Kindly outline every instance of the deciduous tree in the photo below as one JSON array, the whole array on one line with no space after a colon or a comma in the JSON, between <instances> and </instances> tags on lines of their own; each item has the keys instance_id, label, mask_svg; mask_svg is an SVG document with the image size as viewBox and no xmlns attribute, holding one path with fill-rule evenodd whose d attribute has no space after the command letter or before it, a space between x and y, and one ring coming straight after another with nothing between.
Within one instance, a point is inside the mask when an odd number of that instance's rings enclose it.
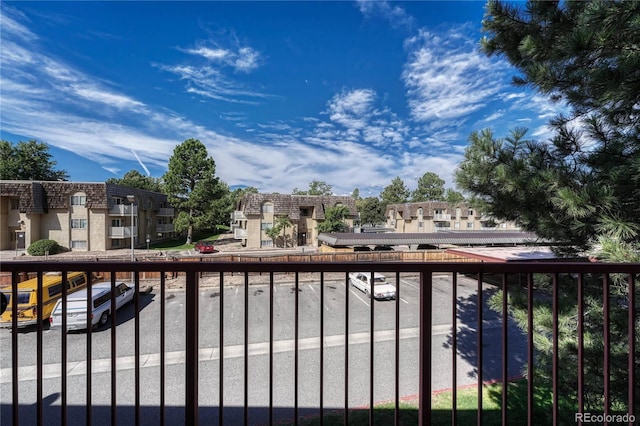
<instances>
[{"instance_id":1,"label":"deciduous tree","mask_svg":"<svg viewBox=\"0 0 640 426\"><path fill-rule=\"evenodd\" d=\"M115 178L110 178L106 180L106 183L111 184L157 192L162 192L162 186L161 179L143 175L136 170L130 170L121 179Z\"/></svg>"},{"instance_id":2,"label":"deciduous tree","mask_svg":"<svg viewBox=\"0 0 640 426\"><path fill-rule=\"evenodd\" d=\"M15 145L3 139L0 143L0 179L11 180L16 180L65 181L69 179L67 171L55 169L57 162L53 160L47 144L33 140L26 142L20 141Z\"/></svg>"},{"instance_id":3,"label":"deciduous tree","mask_svg":"<svg viewBox=\"0 0 640 426\"><path fill-rule=\"evenodd\" d=\"M385 222L385 208L380 201L378 197L367 197L356 202L356 205L360 214L360 223L373 225L380 224Z\"/></svg>"},{"instance_id":4,"label":"deciduous tree","mask_svg":"<svg viewBox=\"0 0 640 426\"><path fill-rule=\"evenodd\" d=\"M309 184L309 189L305 191L294 188L292 192L293 195L310 195L314 196L327 195L332 195L332 186L323 181L316 180L312 180Z\"/></svg>"}]
</instances>

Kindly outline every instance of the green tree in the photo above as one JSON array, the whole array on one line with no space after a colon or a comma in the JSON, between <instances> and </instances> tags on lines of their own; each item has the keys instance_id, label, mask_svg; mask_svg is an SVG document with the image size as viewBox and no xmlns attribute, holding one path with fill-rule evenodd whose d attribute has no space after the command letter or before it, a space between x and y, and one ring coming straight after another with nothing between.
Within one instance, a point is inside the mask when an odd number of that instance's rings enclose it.
<instances>
[{"instance_id":1,"label":"green tree","mask_svg":"<svg viewBox=\"0 0 640 426\"><path fill-rule=\"evenodd\" d=\"M444 187L445 181L439 177L436 173L431 172L427 172L421 177L420 177L417 183L417 188L411 193L411 202L435 201L439 201L443 200L445 191Z\"/></svg>"},{"instance_id":2,"label":"green tree","mask_svg":"<svg viewBox=\"0 0 640 426\"><path fill-rule=\"evenodd\" d=\"M293 195L310 195L314 196L327 195L332 195L332 186L323 181L316 180L312 180L309 184L309 189L305 191L294 188L292 192Z\"/></svg>"},{"instance_id":3,"label":"green tree","mask_svg":"<svg viewBox=\"0 0 640 426\"><path fill-rule=\"evenodd\" d=\"M110 178L106 180L106 183L122 186L141 189L156 192L162 192L162 184L161 179L150 177L152 176L145 176L136 170L130 170L121 179L115 178Z\"/></svg>"},{"instance_id":4,"label":"green tree","mask_svg":"<svg viewBox=\"0 0 640 426\"><path fill-rule=\"evenodd\" d=\"M47 144L31 140L27 142L21 141L14 145L6 140L0 140L0 179L13 180L65 181L69 179L68 173L63 170L54 170L57 162L53 160Z\"/></svg>"},{"instance_id":5,"label":"green tree","mask_svg":"<svg viewBox=\"0 0 640 426\"><path fill-rule=\"evenodd\" d=\"M356 205L360 214L360 224L368 224L374 225L386 222L385 221L385 208L380 201L378 197L367 197L356 202Z\"/></svg>"},{"instance_id":6,"label":"green tree","mask_svg":"<svg viewBox=\"0 0 640 426\"><path fill-rule=\"evenodd\" d=\"M287 236L286 232L287 228L294 226L287 215L281 215L276 218L276 226L279 230L281 229L283 233L282 238L283 236L283 244L285 248L288 246L287 241Z\"/></svg>"},{"instance_id":7,"label":"green tree","mask_svg":"<svg viewBox=\"0 0 640 426\"><path fill-rule=\"evenodd\" d=\"M409 197L410 193L408 189L405 185L403 181L400 177L395 177L389 185L384 188L380 196L382 204L386 207L387 205L394 204L403 203L407 202Z\"/></svg>"},{"instance_id":8,"label":"green tree","mask_svg":"<svg viewBox=\"0 0 640 426\"><path fill-rule=\"evenodd\" d=\"M277 244L278 243L276 241L280 235L281 230L280 228L276 226L272 226L271 228L266 228L265 232L269 238L271 238L274 248Z\"/></svg>"},{"instance_id":9,"label":"green tree","mask_svg":"<svg viewBox=\"0 0 640 426\"><path fill-rule=\"evenodd\" d=\"M355 188L352 193L352 198L357 201L361 199L360 194L359 188Z\"/></svg>"},{"instance_id":10,"label":"green tree","mask_svg":"<svg viewBox=\"0 0 640 426\"><path fill-rule=\"evenodd\" d=\"M323 222L319 223L317 229L319 233L327 233L344 232L346 227L344 219L349 216L350 212L348 207L343 205L336 205L336 206L325 208L325 217Z\"/></svg>"},{"instance_id":11,"label":"green tree","mask_svg":"<svg viewBox=\"0 0 640 426\"><path fill-rule=\"evenodd\" d=\"M481 42L486 54L503 56L522 73L513 80L516 85L526 86L567 105L571 112L554 118L550 124L555 135L547 142L526 137L526 129L514 129L505 138L498 138L488 129L471 133L469 146L455 176L458 186L477 200L481 210L498 219L513 220L523 228L557 244L557 251L573 253L598 248L602 260L636 260L637 241L640 235L640 124L640 2L528 2L524 4L489 1L483 27L487 35ZM584 279L585 360L583 373L591 379L585 385L585 411L603 412L602 385L604 352L602 334L603 314L602 277L590 276ZM628 338L627 311L623 301L629 299L628 281L612 279L610 313L611 410L626 411ZM574 277L559 276L559 365L569 365L560 373L559 394L562 402L575 405L576 373L576 283ZM550 384L552 320L550 322L552 293L549 277L539 276L534 283L537 296L534 309L536 369L535 381ZM526 329L527 306L522 287L513 286L508 296L511 313L521 327ZM498 293L491 303L498 310L502 294ZM636 323L636 339L640 333L640 324Z\"/></svg>"},{"instance_id":12,"label":"green tree","mask_svg":"<svg viewBox=\"0 0 640 426\"><path fill-rule=\"evenodd\" d=\"M176 146L169 161L168 170L163 176L164 190L170 202L179 213L174 222L174 226L177 232L186 231L188 245L192 242L194 229L210 229L215 223L211 224L211 203L220 196L220 188L219 181L215 174L215 161L209 156L206 148L203 143L196 139L187 139L181 144Z\"/></svg>"},{"instance_id":13,"label":"green tree","mask_svg":"<svg viewBox=\"0 0 640 426\"><path fill-rule=\"evenodd\" d=\"M445 199L448 203L455 204L465 201L465 197L462 193L450 188L448 188L445 193L444 199Z\"/></svg>"}]
</instances>

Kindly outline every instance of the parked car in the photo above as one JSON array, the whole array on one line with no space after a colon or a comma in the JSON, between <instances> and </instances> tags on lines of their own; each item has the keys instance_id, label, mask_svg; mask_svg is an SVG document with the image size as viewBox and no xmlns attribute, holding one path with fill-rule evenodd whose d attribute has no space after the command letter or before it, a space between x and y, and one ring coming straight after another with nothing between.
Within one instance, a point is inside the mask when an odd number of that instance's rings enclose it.
<instances>
[{"instance_id":1,"label":"parked car","mask_svg":"<svg viewBox=\"0 0 640 426\"><path fill-rule=\"evenodd\" d=\"M213 242L204 240L206 241L199 241L195 244L194 248L196 252L203 253L214 253L215 251L214 245Z\"/></svg>"},{"instance_id":2,"label":"parked car","mask_svg":"<svg viewBox=\"0 0 640 426\"><path fill-rule=\"evenodd\" d=\"M111 302L111 282L101 282L93 285L91 289L86 288L73 293L68 296L66 306L67 330L75 330L86 329L88 324L87 315L87 298L91 296L91 306L92 310L89 317L92 328L104 326L108 323L112 311ZM115 294L116 310L133 301L135 289L122 282L115 283ZM62 327L63 307L63 299L57 301L50 318L51 328L58 328Z\"/></svg>"},{"instance_id":3,"label":"parked car","mask_svg":"<svg viewBox=\"0 0 640 426\"><path fill-rule=\"evenodd\" d=\"M24 327L37 324L38 318L38 278L33 278L22 282L17 285L17 327ZM62 296L63 284L63 278L61 274L54 272L49 272L43 275L41 287L42 291L42 308L41 317L43 321L49 321L52 310L57 300ZM85 287L87 283L87 274L83 272L69 272L67 276L66 286L68 294ZM8 304L5 311L0 317L0 327L5 328L11 328L13 324L13 308L11 299L13 291L12 287L8 287L0 293L4 293Z\"/></svg>"},{"instance_id":4,"label":"parked car","mask_svg":"<svg viewBox=\"0 0 640 426\"><path fill-rule=\"evenodd\" d=\"M363 291L368 297L372 296L376 299L395 299L396 295L396 290L394 286L386 281L386 277L379 273L373 273L373 290L370 282L371 280L371 272L358 272L349 274L349 284Z\"/></svg>"}]
</instances>

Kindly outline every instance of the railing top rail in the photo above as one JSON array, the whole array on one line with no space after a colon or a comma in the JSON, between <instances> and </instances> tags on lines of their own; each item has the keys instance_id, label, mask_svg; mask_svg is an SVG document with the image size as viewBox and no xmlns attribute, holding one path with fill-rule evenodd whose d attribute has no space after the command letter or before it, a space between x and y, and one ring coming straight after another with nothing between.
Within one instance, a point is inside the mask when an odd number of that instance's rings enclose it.
<instances>
[{"instance_id":1,"label":"railing top rail","mask_svg":"<svg viewBox=\"0 0 640 426\"><path fill-rule=\"evenodd\" d=\"M268 262L246 261L240 262L218 261L207 259L207 261L165 261L143 262L117 261L42 261L35 262L21 261L8 261L0 263L0 272L34 272L82 270L92 272L99 272L107 270L147 272L153 271L236 272L354 272L363 270L381 272L414 272L504 273L640 273L640 263L603 263L581 262L416 262Z\"/></svg>"}]
</instances>

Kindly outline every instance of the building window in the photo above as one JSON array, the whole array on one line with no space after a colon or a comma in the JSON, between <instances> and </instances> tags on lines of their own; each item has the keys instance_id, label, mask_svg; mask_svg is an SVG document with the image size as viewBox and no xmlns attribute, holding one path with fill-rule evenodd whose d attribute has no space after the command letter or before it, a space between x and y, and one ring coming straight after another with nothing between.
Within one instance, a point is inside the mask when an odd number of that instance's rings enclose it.
<instances>
[{"instance_id":1,"label":"building window","mask_svg":"<svg viewBox=\"0 0 640 426\"><path fill-rule=\"evenodd\" d=\"M261 240L261 247L271 247L273 246L273 242L270 238L269 240Z\"/></svg>"},{"instance_id":2,"label":"building window","mask_svg":"<svg viewBox=\"0 0 640 426\"><path fill-rule=\"evenodd\" d=\"M85 229L87 226L87 219L72 219L71 222L71 228L74 229Z\"/></svg>"},{"instance_id":3,"label":"building window","mask_svg":"<svg viewBox=\"0 0 640 426\"><path fill-rule=\"evenodd\" d=\"M120 247L123 240L118 239L114 239L113 241L112 239L112 247Z\"/></svg>"},{"instance_id":4,"label":"building window","mask_svg":"<svg viewBox=\"0 0 640 426\"><path fill-rule=\"evenodd\" d=\"M417 216L420 218L424 217L423 216L423 208L419 208L417 211Z\"/></svg>"},{"instance_id":5,"label":"building window","mask_svg":"<svg viewBox=\"0 0 640 426\"><path fill-rule=\"evenodd\" d=\"M454 229L460 229L460 222L456 221L455 223L454 221Z\"/></svg>"},{"instance_id":6,"label":"building window","mask_svg":"<svg viewBox=\"0 0 640 426\"><path fill-rule=\"evenodd\" d=\"M273 213L273 204L269 202L262 204L262 212L265 213Z\"/></svg>"},{"instance_id":7,"label":"building window","mask_svg":"<svg viewBox=\"0 0 640 426\"><path fill-rule=\"evenodd\" d=\"M470 217L474 216L474 212L473 209L469 209L468 212L468 216Z\"/></svg>"},{"instance_id":8,"label":"building window","mask_svg":"<svg viewBox=\"0 0 640 426\"><path fill-rule=\"evenodd\" d=\"M311 216L309 208L301 208L300 211L300 216L303 217L309 217Z\"/></svg>"},{"instance_id":9,"label":"building window","mask_svg":"<svg viewBox=\"0 0 640 426\"><path fill-rule=\"evenodd\" d=\"M424 226L424 222L420 221L418 224L419 229L420 228L423 228Z\"/></svg>"},{"instance_id":10,"label":"building window","mask_svg":"<svg viewBox=\"0 0 640 426\"><path fill-rule=\"evenodd\" d=\"M474 229L474 223L472 222L467 222L467 229Z\"/></svg>"},{"instance_id":11,"label":"building window","mask_svg":"<svg viewBox=\"0 0 640 426\"><path fill-rule=\"evenodd\" d=\"M71 241L71 248L74 249L86 249L87 247L87 241L82 241L79 240L75 241Z\"/></svg>"},{"instance_id":12,"label":"building window","mask_svg":"<svg viewBox=\"0 0 640 426\"><path fill-rule=\"evenodd\" d=\"M261 225L261 230L267 230L273 228L273 223L267 222L262 222Z\"/></svg>"},{"instance_id":13,"label":"building window","mask_svg":"<svg viewBox=\"0 0 640 426\"><path fill-rule=\"evenodd\" d=\"M86 203L86 196L82 195L75 195L71 197L71 204L74 205L79 205L84 206Z\"/></svg>"},{"instance_id":14,"label":"building window","mask_svg":"<svg viewBox=\"0 0 640 426\"><path fill-rule=\"evenodd\" d=\"M19 199L11 199L10 202L10 209L13 210L18 210L19 206Z\"/></svg>"},{"instance_id":15,"label":"building window","mask_svg":"<svg viewBox=\"0 0 640 426\"><path fill-rule=\"evenodd\" d=\"M114 227L121 227L123 226L123 222L122 219L112 219L111 222L111 226Z\"/></svg>"}]
</instances>

